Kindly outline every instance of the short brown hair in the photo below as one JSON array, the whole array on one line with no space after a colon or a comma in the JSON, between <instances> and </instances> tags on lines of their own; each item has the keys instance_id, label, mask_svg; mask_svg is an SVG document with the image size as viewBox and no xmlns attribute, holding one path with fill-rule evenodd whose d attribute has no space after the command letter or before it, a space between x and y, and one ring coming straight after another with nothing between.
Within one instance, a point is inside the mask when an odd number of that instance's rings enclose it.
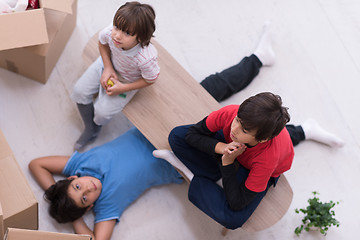
<instances>
[{"instance_id":1,"label":"short brown hair","mask_svg":"<svg viewBox=\"0 0 360 240\"><path fill-rule=\"evenodd\" d=\"M143 47L149 45L151 37L153 37L153 33L155 32L155 11L150 5L146 4L142 4L138 2L135 1L131 2L127 2L118 9L114 17L113 21L113 25L124 32L126 32L133 36L135 35L137 36L137 40L141 45Z\"/></svg>"},{"instance_id":2,"label":"short brown hair","mask_svg":"<svg viewBox=\"0 0 360 240\"><path fill-rule=\"evenodd\" d=\"M245 129L249 131L256 130L256 134L255 137L257 141L267 140L271 139L279 134L285 126L290 120L290 116L287 110L288 108L282 106L282 101L280 96L269 92L263 92L249 98L244 101L239 107L237 115L242 125Z\"/></svg>"},{"instance_id":3,"label":"short brown hair","mask_svg":"<svg viewBox=\"0 0 360 240\"><path fill-rule=\"evenodd\" d=\"M51 186L45 191L44 198L50 203L48 211L51 216L59 223L63 223L72 222L81 217L85 214L87 208L78 207L73 199L69 197L68 193L68 189L73 179L64 179L60 180Z\"/></svg>"}]
</instances>

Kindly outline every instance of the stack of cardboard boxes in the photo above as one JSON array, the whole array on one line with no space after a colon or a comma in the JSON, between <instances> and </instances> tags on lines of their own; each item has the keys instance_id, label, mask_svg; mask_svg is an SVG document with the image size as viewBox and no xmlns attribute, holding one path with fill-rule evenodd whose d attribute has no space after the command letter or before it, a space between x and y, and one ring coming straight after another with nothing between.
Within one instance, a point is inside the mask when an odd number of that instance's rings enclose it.
<instances>
[{"instance_id":1,"label":"stack of cardboard boxes","mask_svg":"<svg viewBox=\"0 0 360 240\"><path fill-rule=\"evenodd\" d=\"M77 0L40 0L40 8L21 12L5 14L0 14L0 67L4 68L45 84L52 71L76 25L77 5ZM3 134L0 129L0 239L11 240L41 240L45 239L86 240L91 240L90 236L72 234L54 233L38 231L38 203L34 195Z\"/></svg>"},{"instance_id":2,"label":"stack of cardboard boxes","mask_svg":"<svg viewBox=\"0 0 360 240\"><path fill-rule=\"evenodd\" d=\"M34 80L45 84L49 77L64 48L74 29L76 24L77 8L77 0L40 0L40 8L26 11L0 15L0 67L8 69L8 70L22 75Z\"/></svg>"}]
</instances>

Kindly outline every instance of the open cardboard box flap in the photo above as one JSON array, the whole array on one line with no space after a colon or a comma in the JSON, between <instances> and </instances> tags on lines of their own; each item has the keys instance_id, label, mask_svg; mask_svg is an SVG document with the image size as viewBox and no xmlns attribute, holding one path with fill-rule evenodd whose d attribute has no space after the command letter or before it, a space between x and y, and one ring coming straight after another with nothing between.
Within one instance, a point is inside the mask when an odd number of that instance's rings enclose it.
<instances>
[{"instance_id":1,"label":"open cardboard box flap","mask_svg":"<svg viewBox=\"0 0 360 240\"><path fill-rule=\"evenodd\" d=\"M42 44L49 42L46 27L44 9L36 9L23 12L19 12L0 15L0 50L3 50L21 47Z\"/></svg>"},{"instance_id":2,"label":"open cardboard box flap","mask_svg":"<svg viewBox=\"0 0 360 240\"><path fill-rule=\"evenodd\" d=\"M13 228L8 228L8 229L5 235L4 240L49 240L47 239L56 240L92 240L91 236L87 235L73 234L59 233L49 232L30 230L19 229Z\"/></svg>"},{"instance_id":3,"label":"open cardboard box flap","mask_svg":"<svg viewBox=\"0 0 360 240\"><path fill-rule=\"evenodd\" d=\"M49 43L49 38L47 29L46 25L46 20L45 16L44 9L50 9L62 12L69 14L72 14L72 5L75 0L40 0L40 9L36 9L13 13L3 14L0 15L0 51L10 49Z\"/></svg>"},{"instance_id":4,"label":"open cardboard box flap","mask_svg":"<svg viewBox=\"0 0 360 240\"><path fill-rule=\"evenodd\" d=\"M70 14L72 14L72 7L71 7L74 1L75 0L60 0L62 1L56 0L40 0L40 5L43 8L51 9L63 12Z\"/></svg>"}]
</instances>

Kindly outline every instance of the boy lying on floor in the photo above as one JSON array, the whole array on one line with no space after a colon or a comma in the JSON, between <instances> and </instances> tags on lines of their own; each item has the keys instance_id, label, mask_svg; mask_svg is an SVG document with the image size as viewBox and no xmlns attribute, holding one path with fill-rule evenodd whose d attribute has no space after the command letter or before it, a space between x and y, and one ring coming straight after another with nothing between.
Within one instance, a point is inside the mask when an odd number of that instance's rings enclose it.
<instances>
[{"instance_id":1,"label":"boy lying on floor","mask_svg":"<svg viewBox=\"0 0 360 240\"><path fill-rule=\"evenodd\" d=\"M114 140L83 153L76 152L71 156L51 156L34 159L30 162L29 167L36 180L45 191L45 198L50 202L49 213L60 223L72 222L75 232L92 235L97 240L110 239L114 228L124 210L147 189L153 186L172 183L181 183L182 179L176 170L167 162L152 156L152 152L155 148L151 144L135 127L128 131ZM95 222L94 231L89 229L82 217L88 209L93 209L95 216ZM68 178L55 182L53 174L63 174Z\"/></svg>"}]
</instances>

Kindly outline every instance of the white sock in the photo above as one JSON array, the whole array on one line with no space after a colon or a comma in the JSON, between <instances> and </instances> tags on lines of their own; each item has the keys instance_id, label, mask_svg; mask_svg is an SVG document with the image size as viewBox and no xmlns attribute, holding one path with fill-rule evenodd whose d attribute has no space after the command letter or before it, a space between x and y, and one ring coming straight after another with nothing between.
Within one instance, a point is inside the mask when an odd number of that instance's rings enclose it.
<instances>
[{"instance_id":1,"label":"white sock","mask_svg":"<svg viewBox=\"0 0 360 240\"><path fill-rule=\"evenodd\" d=\"M165 150L154 150L153 152L153 156L159 158L163 159L170 163L173 166L179 170L184 174L187 179L188 177L188 179L190 183L194 176L194 174L178 159L172 151L164 149Z\"/></svg>"},{"instance_id":2,"label":"white sock","mask_svg":"<svg viewBox=\"0 0 360 240\"><path fill-rule=\"evenodd\" d=\"M254 50L254 55L256 55L259 59L262 62L263 66L270 66L274 64L275 60L275 55L272 48L272 41L270 27L270 21L266 21L264 24L263 28L263 32L259 42L255 51Z\"/></svg>"},{"instance_id":3,"label":"white sock","mask_svg":"<svg viewBox=\"0 0 360 240\"><path fill-rule=\"evenodd\" d=\"M312 119L308 119L301 125L305 134L305 139L307 139L317 141L323 143L332 147L341 147L344 145L344 141L333 134L329 132L328 132L322 128L320 126L316 121Z\"/></svg>"},{"instance_id":4,"label":"white sock","mask_svg":"<svg viewBox=\"0 0 360 240\"><path fill-rule=\"evenodd\" d=\"M222 178L221 178L216 182L218 186L219 185L222 189L223 187L223 185Z\"/></svg>"}]
</instances>

